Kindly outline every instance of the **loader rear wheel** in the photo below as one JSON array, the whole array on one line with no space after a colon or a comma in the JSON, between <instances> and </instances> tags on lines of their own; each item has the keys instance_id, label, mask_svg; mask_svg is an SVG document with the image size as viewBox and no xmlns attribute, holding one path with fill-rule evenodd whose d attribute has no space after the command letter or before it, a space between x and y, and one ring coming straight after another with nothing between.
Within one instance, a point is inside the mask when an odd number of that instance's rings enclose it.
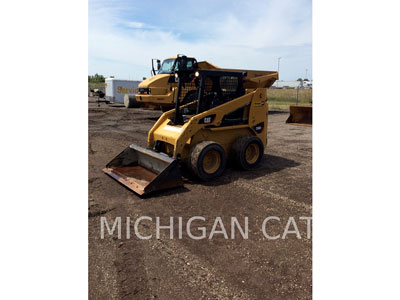
<instances>
[{"instance_id":1,"label":"loader rear wheel","mask_svg":"<svg viewBox=\"0 0 400 300\"><path fill-rule=\"evenodd\" d=\"M255 168L260 162L264 153L264 148L263 144L259 138L255 136L241 136L233 143L232 148L232 158L234 162L240 169L249 170Z\"/></svg>"},{"instance_id":2,"label":"loader rear wheel","mask_svg":"<svg viewBox=\"0 0 400 300\"><path fill-rule=\"evenodd\" d=\"M190 156L189 163L190 167L196 176L203 181L207 181L212 179L221 175L225 168L226 162L226 157L225 152L222 146L217 143L210 141L205 141L197 144L192 150Z\"/></svg>"}]
</instances>

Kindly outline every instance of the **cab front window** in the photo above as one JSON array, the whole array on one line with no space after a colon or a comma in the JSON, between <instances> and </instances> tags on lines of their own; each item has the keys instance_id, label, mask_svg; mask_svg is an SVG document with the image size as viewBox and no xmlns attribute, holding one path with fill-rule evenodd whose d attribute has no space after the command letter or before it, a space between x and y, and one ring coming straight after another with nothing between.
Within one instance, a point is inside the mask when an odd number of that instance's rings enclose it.
<instances>
[{"instance_id":1,"label":"cab front window","mask_svg":"<svg viewBox=\"0 0 400 300\"><path fill-rule=\"evenodd\" d=\"M179 70L190 70L194 68L196 61L195 59L191 58L184 59L180 58L176 59L168 59L164 60L158 74L171 74L172 72L176 72Z\"/></svg>"},{"instance_id":2,"label":"cab front window","mask_svg":"<svg viewBox=\"0 0 400 300\"><path fill-rule=\"evenodd\" d=\"M176 59L167 59L165 60L164 60L160 69L158 73L159 74L168 74L172 72L172 68L174 64L175 60Z\"/></svg>"},{"instance_id":3,"label":"cab front window","mask_svg":"<svg viewBox=\"0 0 400 300\"><path fill-rule=\"evenodd\" d=\"M194 68L195 60L190 58L186 58L188 59L178 59L178 60L175 66L174 71L183 70L190 70Z\"/></svg>"}]
</instances>

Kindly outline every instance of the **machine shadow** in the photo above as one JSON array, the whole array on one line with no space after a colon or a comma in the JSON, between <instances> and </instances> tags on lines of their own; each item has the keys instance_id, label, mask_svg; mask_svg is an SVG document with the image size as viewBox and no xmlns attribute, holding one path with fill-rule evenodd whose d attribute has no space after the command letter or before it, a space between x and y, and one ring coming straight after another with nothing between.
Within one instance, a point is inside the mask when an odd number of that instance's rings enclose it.
<instances>
[{"instance_id":1,"label":"machine shadow","mask_svg":"<svg viewBox=\"0 0 400 300\"><path fill-rule=\"evenodd\" d=\"M212 181L208 182L203 182L199 180L187 170L185 169L182 170L182 174L184 178L184 182L187 183L200 184L206 186L217 186L222 185L233 182L241 178L251 179L255 179L270 174L289 168L295 167L301 164L293 160L278 156L268 154L264 154L264 155L260 164L258 167L252 170L246 171L239 170L236 168L228 161L226 168L223 174L219 177Z\"/></svg>"},{"instance_id":2,"label":"machine shadow","mask_svg":"<svg viewBox=\"0 0 400 300\"><path fill-rule=\"evenodd\" d=\"M289 168L295 167L301 164L297 162L283 157L268 154L264 154L261 162L259 166L253 170L245 171L239 170L236 168L228 161L224 173L219 177L212 181L206 182L202 182L189 171L185 166L181 165L181 172L184 184L197 184L205 186L218 186L227 184L243 178L250 179L254 179ZM191 190L183 186L181 187L176 187L155 191L145 195L139 195L133 192L137 196L142 199L156 198L179 194L190 192ZM131 192L131 190L118 181L116 182Z\"/></svg>"},{"instance_id":3,"label":"machine shadow","mask_svg":"<svg viewBox=\"0 0 400 300\"><path fill-rule=\"evenodd\" d=\"M135 194L138 196L142 199L154 198L163 197L167 196L180 194L189 192L191 191L187 188L183 186L181 187L174 187L166 189L164 189L152 192L145 195L139 195Z\"/></svg>"},{"instance_id":4,"label":"machine shadow","mask_svg":"<svg viewBox=\"0 0 400 300\"><path fill-rule=\"evenodd\" d=\"M288 111L278 110L270 110L269 109L268 114L272 115L277 114L288 114Z\"/></svg>"},{"instance_id":5,"label":"machine shadow","mask_svg":"<svg viewBox=\"0 0 400 300\"><path fill-rule=\"evenodd\" d=\"M157 190L144 195L140 195L133 191L129 188L120 182L118 181L113 181L115 182L121 186L130 193L132 193L136 196L142 199L154 198L161 197L178 194L190 192L191 191L184 186L178 187L173 187L166 189Z\"/></svg>"},{"instance_id":6,"label":"machine shadow","mask_svg":"<svg viewBox=\"0 0 400 300\"><path fill-rule=\"evenodd\" d=\"M147 117L146 119L150 120L151 121L159 121L157 120L161 117Z\"/></svg>"}]
</instances>

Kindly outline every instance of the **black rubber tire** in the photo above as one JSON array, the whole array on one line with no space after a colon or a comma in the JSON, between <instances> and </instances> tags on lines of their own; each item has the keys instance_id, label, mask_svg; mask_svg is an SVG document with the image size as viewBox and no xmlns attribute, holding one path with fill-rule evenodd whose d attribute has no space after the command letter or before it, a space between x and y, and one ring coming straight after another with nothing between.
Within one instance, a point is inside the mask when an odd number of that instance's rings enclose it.
<instances>
[{"instance_id":1,"label":"black rubber tire","mask_svg":"<svg viewBox=\"0 0 400 300\"><path fill-rule=\"evenodd\" d=\"M210 141L204 141L197 144L192 148L189 159L188 163L189 167L196 176L200 179L204 181L208 181L220 176L223 172L225 168L226 164L226 155L224 150L222 146L216 142ZM215 151L219 152L221 161L219 168L215 172L211 174L204 171L203 166L203 160L206 154L211 150L215 150Z\"/></svg>"},{"instance_id":2,"label":"black rubber tire","mask_svg":"<svg viewBox=\"0 0 400 300\"><path fill-rule=\"evenodd\" d=\"M239 136L235 141L232 146L232 160L235 165L240 169L245 170L250 170L255 168L260 162L263 156L264 152L264 148L263 144L259 138L255 136ZM255 162L251 164L248 163L246 159L246 150L248 146L253 143L256 143L259 148L259 156Z\"/></svg>"},{"instance_id":3,"label":"black rubber tire","mask_svg":"<svg viewBox=\"0 0 400 300\"><path fill-rule=\"evenodd\" d=\"M136 99L135 95L131 95L125 94L124 99L124 104L126 108L139 108L141 105L141 103L137 102Z\"/></svg>"}]
</instances>

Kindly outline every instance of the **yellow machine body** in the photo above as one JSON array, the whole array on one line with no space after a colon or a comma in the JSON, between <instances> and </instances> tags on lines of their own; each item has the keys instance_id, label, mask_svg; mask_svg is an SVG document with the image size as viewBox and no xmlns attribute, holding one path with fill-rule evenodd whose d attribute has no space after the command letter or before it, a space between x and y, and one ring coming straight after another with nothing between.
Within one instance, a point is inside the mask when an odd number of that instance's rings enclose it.
<instances>
[{"instance_id":1,"label":"yellow machine body","mask_svg":"<svg viewBox=\"0 0 400 300\"><path fill-rule=\"evenodd\" d=\"M174 104L175 93L177 85L175 82L171 83L168 82L171 75L169 74L158 74L141 82L138 87L140 89L150 89L150 94L140 93L135 95L137 103L153 103L161 106L170 105Z\"/></svg>"},{"instance_id":2,"label":"yellow machine body","mask_svg":"<svg viewBox=\"0 0 400 300\"><path fill-rule=\"evenodd\" d=\"M260 138L266 148L267 142L267 130L268 112L267 93L265 88L258 88L241 97L209 110L194 116L187 122L183 125L169 125L170 119L174 115L174 110L167 111L161 116L149 132L148 137L148 147L153 148L155 141L163 141L166 145L165 152L176 160L179 156L183 161L187 161L191 146L201 141L215 141L222 145L228 157L230 153L232 143L238 136L247 135L254 135ZM245 105L249 105L244 113L248 115L249 124L245 124L230 126L219 127L224 116L229 113ZM200 120L215 114L212 123L201 124ZM261 123L264 123L262 132L258 133L251 128ZM182 111L187 106L195 104L195 102L181 107ZM210 127L211 124L216 127Z\"/></svg>"},{"instance_id":3,"label":"yellow machine body","mask_svg":"<svg viewBox=\"0 0 400 300\"><path fill-rule=\"evenodd\" d=\"M136 101L140 104L151 104L163 107L171 108L174 106L177 92L177 82L170 79L175 75L173 74L157 74L141 82L138 87L139 93L134 95ZM202 61L197 63L198 69L207 70L218 70L225 71L246 72L246 81L248 81L248 87L259 87L262 81L267 89L269 87L278 79L278 73L274 71L248 70L220 68L206 61ZM177 59L177 57L170 57L165 60L172 59ZM269 80L265 80L265 76L269 78ZM146 92L139 92L142 90Z\"/></svg>"},{"instance_id":4,"label":"yellow machine body","mask_svg":"<svg viewBox=\"0 0 400 300\"><path fill-rule=\"evenodd\" d=\"M132 144L113 159L103 171L127 187L140 195L144 195L154 191L183 185L179 165L184 164L190 167L201 180L208 180L222 174L227 159L235 156L237 160L244 161L245 166L255 166L260 162L267 144L268 105L267 98L267 89L279 75L275 72L251 78L240 72L209 70L190 73L189 80L178 83L175 108L163 113L150 130L148 134L148 145L147 149ZM198 78L200 83L195 85L195 95L196 99L189 103L180 106L180 95L184 95ZM213 84L206 85L209 79Z\"/></svg>"}]
</instances>

